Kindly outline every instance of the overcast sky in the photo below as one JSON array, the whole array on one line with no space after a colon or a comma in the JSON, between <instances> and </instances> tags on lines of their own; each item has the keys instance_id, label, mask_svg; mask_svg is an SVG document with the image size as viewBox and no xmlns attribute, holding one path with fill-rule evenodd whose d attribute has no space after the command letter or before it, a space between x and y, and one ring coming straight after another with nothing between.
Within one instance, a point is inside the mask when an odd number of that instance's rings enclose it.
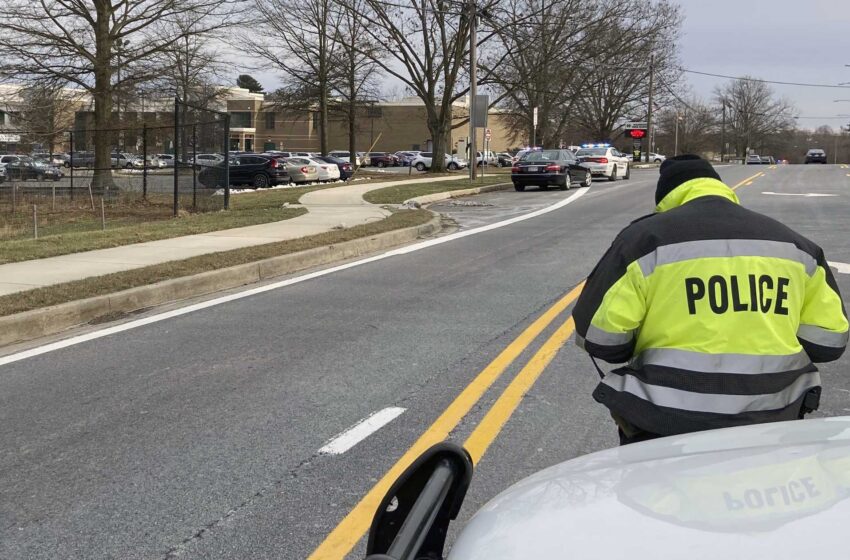
<instances>
[{"instance_id":1,"label":"overcast sky","mask_svg":"<svg viewBox=\"0 0 850 560\"><path fill-rule=\"evenodd\" d=\"M680 0L685 15L681 43L681 57L684 68L713 73L738 76L746 74L768 80L836 84L850 80L850 43L850 0ZM850 102L835 103L836 99L850 99L850 89L833 89L772 85L775 91L791 100L802 117L822 117L815 119L800 119L800 125L809 129L826 123L833 127L850 122L850 118L826 119L841 114L850 114ZM686 79L696 94L709 98L715 86L724 83L724 79L687 74Z\"/></svg>"},{"instance_id":2,"label":"overcast sky","mask_svg":"<svg viewBox=\"0 0 850 560\"><path fill-rule=\"evenodd\" d=\"M834 84L850 80L850 42L850 0L679 0L685 15L680 44L681 60L685 68L712 73L736 76L747 75L769 80ZM779 85L771 85L776 93L788 98L798 109L800 127L813 128L825 123L835 128L850 121L850 117L836 118L840 114L850 114L850 102L835 103L835 99L850 99L850 89L811 88ZM717 85L724 83L725 79L686 74L685 79L695 94L708 99ZM269 92L279 86L278 74L254 70L254 74ZM388 90L395 82L387 80Z\"/></svg>"}]
</instances>

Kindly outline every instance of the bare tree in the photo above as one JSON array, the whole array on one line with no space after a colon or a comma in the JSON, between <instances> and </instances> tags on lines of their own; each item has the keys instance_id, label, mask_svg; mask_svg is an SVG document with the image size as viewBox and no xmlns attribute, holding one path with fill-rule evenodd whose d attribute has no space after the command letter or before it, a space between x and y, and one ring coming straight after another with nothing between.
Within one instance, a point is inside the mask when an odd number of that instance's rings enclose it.
<instances>
[{"instance_id":1,"label":"bare tree","mask_svg":"<svg viewBox=\"0 0 850 560\"><path fill-rule=\"evenodd\" d=\"M343 4L337 4L336 9L342 11L338 26L333 36L333 40L338 46L334 63L340 70L338 78L332 84L332 89L339 99L336 103L331 104L332 109L343 116L348 130L348 152L353 155L350 160L353 165L356 161L356 131L357 117L365 103L378 97L378 89L376 81L378 69L375 59L379 54L376 43L363 31L370 21L369 8L365 0L348 0Z\"/></svg>"},{"instance_id":2,"label":"bare tree","mask_svg":"<svg viewBox=\"0 0 850 560\"><path fill-rule=\"evenodd\" d=\"M600 54L587 57L584 62L588 79L587 87L580 94L575 107L576 124L594 139L612 139L621 122L632 117L644 121L647 117L650 72L654 71L654 106L663 106L670 87L678 81L680 75L676 58L677 41L682 19L679 7L665 0L656 3L629 0L617 4L623 11L617 19L611 19L600 29L595 31L587 46L591 50Z\"/></svg>"},{"instance_id":3,"label":"bare tree","mask_svg":"<svg viewBox=\"0 0 850 560\"><path fill-rule=\"evenodd\" d=\"M745 77L731 82L715 91L716 102L726 108L728 117L727 134L731 135L738 157L746 157L751 148L760 146L771 136L791 130L795 127L794 108L789 101L776 97L770 87L765 83L749 79Z\"/></svg>"},{"instance_id":4,"label":"bare tree","mask_svg":"<svg viewBox=\"0 0 850 560\"><path fill-rule=\"evenodd\" d=\"M396 3L382 0L364 0L373 15L373 20L364 29L365 34L376 44L380 54L373 59L383 71L411 90L424 104L427 125L431 136L433 157L431 172L445 171L445 157L449 136L452 129L453 104L469 92L469 80L462 80L468 69L470 26L468 3L445 0L400 0ZM477 5L479 12L488 12L496 4L496 0L491 0ZM482 45L493 34L485 32L477 44Z\"/></svg>"},{"instance_id":5,"label":"bare tree","mask_svg":"<svg viewBox=\"0 0 850 560\"><path fill-rule=\"evenodd\" d=\"M272 100L278 106L290 108L309 108L314 103L318 102L320 148L321 154L328 154L328 117L331 90L335 69L333 64L339 44L334 41L334 35L339 28L343 12L337 9L334 0L255 0L255 5L261 16L257 25L263 31L257 35L253 30L245 42L249 51L258 55L272 64L281 72L285 85L275 93Z\"/></svg>"},{"instance_id":6,"label":"bare tree","mask_svg":"<svg viewBox=\"0 0 850 560\"><path fill-rule=\"evenodd\" d=\"M44 145L44 150L52 154L58 145L67 138L67 131L73 126L75 110L84 103L84 92L78 89L70 88L65 84L57 82L51 83L44 82L20 88L17 95L20 99L20 109L15 115L17 124L22 128L27 141Z\"/></svg>"},{"instance_id":7,"label":"bare tree","mask_svg":"<svg viewBox=\"0 0 850 560\"><path fill-rule=\"evenodd\" d=\"M677 99L674 105L666 108L659 113L657 118L656 141L657 149L664 150L672 156L684 153L705 154L719 145L716 140L719 121L716 108L695 97Z\"/></svg>"},{"instance_id":8,"label":"bare tree","mask_svg":"<svg viewBox=\"0 0 850 560\"><path fill-rule=\"evenodd\" d=\"M85 89L93 98L95 127L103 131L111 126L115 90L153 76L156 69L148 64L154 55L181 42L184 34L167 32L166 25L178 17L185 18L187 33L201 34L230 25L239 13L234 7L238 0L139 0L127 1L99 0L6 0L0 19L0 51L4 52L4 71L19 80L34 81L47 79L68 82ZM95 134L95 186L111 186L109 139L107 135Z\"/></svg>"}]
</instances>

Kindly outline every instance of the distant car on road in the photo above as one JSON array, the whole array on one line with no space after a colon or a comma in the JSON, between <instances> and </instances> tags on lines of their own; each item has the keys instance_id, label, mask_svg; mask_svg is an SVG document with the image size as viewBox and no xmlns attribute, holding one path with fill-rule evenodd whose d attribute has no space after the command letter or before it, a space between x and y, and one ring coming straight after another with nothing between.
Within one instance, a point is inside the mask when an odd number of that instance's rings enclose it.
<instances>
[{"instance_id":1,"label":"distant car on road","mask_svg":"<svg viewBox=\"0 0 850 560\"><path fill-rule=\"evenodd\" d=\"M656 163L661 163L666 160L666 156L661 154L651 153L650 151L649 156L649 161Z\"/></svg>"},{"instance_id":2,"label":"distant car on road","mask_svg":"<svg viewBox=\"0 0 850 560\"><path fill-rule=\"evenodd\" d=\"M579 161L571 151L564 149L552 149L548 150L530 151L514 164L511 171L511 178L516 191L524 191L527 186L538 186L542 191L551 186L556 186L562 190L568 190L575 182L585 187L591 186L592 178L592 170L589 165Z\"/></svg>"},{"instance_id":3,"label":"distant car on road","mask_svg":"<svg viewBox=\"0 0 850 560\"><path fill-rule=\"evenodd\" d=\"M820 149L809 149L806 154L804 164L816 163L827 164L827 156L824 150Z\"/></svg>"},{"instance_id":4,"label":"distant car on road","mask_svg":"<svg viewBox=\"0 0 850 560\"><path fill-rule=\"evenodd\" d=\"M752 154L748 155L745 161L746 166L747 165L761 165L762 163L761 156L756 154Z\"/></svg>"},{"instance_id":5,"label":"distant car on road","mask_svg":"<svg viewBox=\"0 0 850 560\"><path fill-rule=\"evenodd\" d=\"M761 163L767 165L772 165L776 163L774 157L772 156L761 156Z\"/></svg>"},{"instance_id":6,"label":"distant car on road","mask_svg":"<svg viewBox=\"0 0 850 560\"><path fill-rule=\"evenodd\" d=\"M610 181L614 181L618 178L622 178L628 180L630 177L631 158L621 153L615 148L603 144L601 145L589 145L581 149L575 154L579 161L587 165L591 170L594 175L601 175L605 177Z\"/></svg>"}]
</instances>

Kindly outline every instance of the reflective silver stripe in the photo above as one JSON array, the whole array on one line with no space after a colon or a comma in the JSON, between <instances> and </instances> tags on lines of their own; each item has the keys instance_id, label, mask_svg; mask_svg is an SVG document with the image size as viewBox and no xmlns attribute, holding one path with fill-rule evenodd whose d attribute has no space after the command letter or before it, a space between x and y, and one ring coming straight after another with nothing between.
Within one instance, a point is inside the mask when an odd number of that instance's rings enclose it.
<instances>
[{"instance_id":1,"label":"reflective silver stripe","mask_svg":"<svg viewBox=\"0 0 850 560\"><path fill-rule=\"evenodd\" d=\"M827 330L813 325L802 324L798 327L797 336L802 339L821 346L837 348L841 348L847 345L850 331L845 331L841 333Z\"/></svg>"},{"instance_id":2,"label":"reflective silver stripe","mask_svg":"<svg viewBox=\"0 0 850 560\"><path fill-rule=\"evenodd\" d=\"M658 266L700 258L755 256L779 258L797 262L803 264L809 277L818 269L816 259L792 243L767 240L721 239L719 240L708 240L692 241L660 246L650 253L638 259L638 263L644 276L649 276Z\"/></svg>"},{"instance_id":3,"label":"reflective silver stripe","mask_svg":"<svg viewBox=\"0 0 850 560\"><path fill-rule=\"evenodd\" d=\"M577 346L583 350L586 350L585 345L585 339L580 335L576 332L575 337L575 341Z\"/></svg>"},{"instance_id":4,"label":"reflective silver stripe","mask_svg":"<svg viewBox=\"0 0 850 560\"><path fill-rule=\"evenodd\" d=\"M718 354L712 354L678 349L662 348L651 348L643 351L631 361L630 366L637 369L647 365L654 365L670 367L698 372L715 373L755 374L787 372L803 368L811 364L808 355L803 351L796 354L786 355L757 355L728 353Z\"/></svg>"},{"instance_id":5,"label":"reflective silver stripe","mask_svg":"<svg viewBox=\"0 0 850 560\"><path fill-rule=\"evenodd\" d=\"M593 325L589 325L585 339L590 342L595 344L607 346L617 346L629 343L634 338L634 334L632 331L621 333L610 333Z\"/></svg>"},{"instance_id":6,"label":"reflective silver stripe","mask_svg":"<svg viewBox=\"0 0 850 560\"><path fill-rule=\"evenodd\" d=\"M821 384L818 371L802 375L789 386L777 393L754 395L727 395L698 393L644 383L632 375L621 375L613 373L606 376L602 383L619 392L626 392L659 406L689 411L725 414L733 414L780 409L786 407L798 399L808 390Z\"/></svg>"}]
</instances>

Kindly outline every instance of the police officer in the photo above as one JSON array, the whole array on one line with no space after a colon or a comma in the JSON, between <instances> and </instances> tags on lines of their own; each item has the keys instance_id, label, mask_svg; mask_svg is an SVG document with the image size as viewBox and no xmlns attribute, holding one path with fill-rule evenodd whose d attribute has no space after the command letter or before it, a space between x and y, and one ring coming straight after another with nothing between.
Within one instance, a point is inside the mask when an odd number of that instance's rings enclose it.
<instances>
[{"instance_id":1,"label":"police officer","mask_svg":"<svg viewBox=\"0 0 850 560\"><path fill-rule=\"evenodd\" d=\"M735 192L723 183L710 163L692 154L666 160L661 166L656 193L656 213L636 220L620 233L590 275L574 310L577 343L592 356L610 363L629 363L604 376L592 396L609 409L619 428L621 444L675 434L754 423L797 419L818 407L821 381L813 362L829 362L840 358L848 341L848 321L840 293L820 247L779 222L740 206Z\"/></svg>"}]
</instances>

